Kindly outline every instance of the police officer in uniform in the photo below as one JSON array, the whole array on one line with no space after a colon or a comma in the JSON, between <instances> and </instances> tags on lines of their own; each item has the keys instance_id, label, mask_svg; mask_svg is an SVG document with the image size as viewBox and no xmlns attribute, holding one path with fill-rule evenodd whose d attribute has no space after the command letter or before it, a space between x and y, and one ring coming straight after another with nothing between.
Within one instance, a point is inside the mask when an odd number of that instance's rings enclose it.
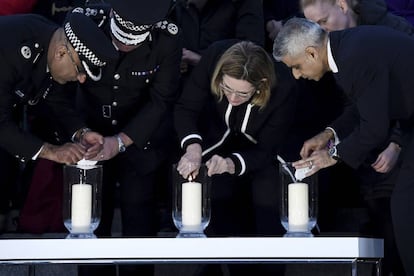
<instances>
[{"instance_id":1,"label":"police officer in uniform","mask_svg":"<svg viewBox=\"0 0 414 276\"><path fill-rule=\"evenodd\" d=\"M105 136L103 150L98 156L97 160L104 161L103 206L101 221L96 233L102 236L110 236L115 200L116 184L119 183L120 204L122 223L122 235L127 236L156 236L158 222L155 195L155 183L156 171L168 154L166 150L168 143L172 141L172 118L171 114L176 95L181 54L178 42L178 27L165 19L171 3L165 0L143 1L116 0L112 3L108 15L101 14L101 10L94 11L89 8L87 12L96 20L119 51L120 55L118 61L108 64L103 71L100 79L90 79L81 84L78 102L83 118L79 117L87 127Z\"/></svg>"},{"instance_id":2,"label":"police officer in uniform","mask_svg":"<svg viewBox=\"0 0 414 276\"><path fill-rule=\"evenodd\" d=\"M170 0L116 0L110 1L111 7L107 13L102 13L107 7L85 10L106 33L118 50L120 55L119 59L105 67L99 80L90 79L81 84L78 102L82 117L85 126L104 135L105 139L103 151L99 154L97 160L103 161L103 185L102 214L100 224L95 233L99 236L111 236L111 232L115 203L120 203L122 235L138 237L157 235L158 225L156 187L157 173L168 156L169 144L173 142L172 109L176 96L181 55L181 49L178 42L178 27L165 19L170 6ZM122 275L153 275L153 266L140 266L120 266L118 273ZM113 267L105 268L80 266L79 275L114 275Z\"/></svg>"},{"instance_id":3,"label":"police officer in uniform","mask_svg":"<svg viewBox=\"0 0 414 276\"><path fill-rule=\"evenodd\" d=\"M0 17L0 31L4 37L0 51L1 58L0 75L0 146L24 162L31 159L42 158L65 164L74 163L85 157L91 158L101 149L102 137L97 133L93 132L83 135L79 132L75 136L81 139L84 145L72 143L68 143L58 146L47 143L29 133L23 131L12 117L13 109L18 106L27 103L33 105L41 101L48 100L50 95L56 93L55 88L68 82L73 81L84 82L89 75L95 77L103 66L109 61L117 58L117 54L110 42L92 20L81 14L75 14L69 17L62 28L57 25L38 15L14 15ZM61 114L53 114L57 116L64 116Z\"/></svg>"}]
</instances>

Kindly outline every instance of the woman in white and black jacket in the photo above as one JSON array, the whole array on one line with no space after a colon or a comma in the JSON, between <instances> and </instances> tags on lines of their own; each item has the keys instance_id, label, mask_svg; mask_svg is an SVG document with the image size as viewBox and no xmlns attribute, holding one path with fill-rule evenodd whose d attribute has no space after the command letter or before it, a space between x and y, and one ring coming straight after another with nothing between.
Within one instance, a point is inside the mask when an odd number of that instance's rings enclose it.
<instances>
[{"instance_id":1,"label":"woman in white and black jacket","mask_svg":"<svg viewBox=\"0 0 414 276\"><path fill-rule=\"evenodd\" d=\"M206 232L210 235L277 235L282 233L278 213L278 182L277 169L273 160L286 135L294 114L297 94L296 83L284 65L275 63L268 55L263 48L251 42L230 40L216 43L209 48L192 74L190 79L176 105L175 112L175 125L184 153L178 163L177 170L185 178L198 174L201 163L205 163L212 178L212 218Z\"/></svg>"}]
</instances>

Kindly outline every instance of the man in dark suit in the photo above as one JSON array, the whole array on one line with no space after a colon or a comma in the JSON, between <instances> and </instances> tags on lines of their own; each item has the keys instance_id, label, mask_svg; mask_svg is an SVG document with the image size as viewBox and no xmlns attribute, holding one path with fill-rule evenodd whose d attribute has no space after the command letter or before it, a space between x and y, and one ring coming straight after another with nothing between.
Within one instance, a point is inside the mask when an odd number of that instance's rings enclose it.
<instances>
[{"instance_id":1,"label":"man in dark suit","mask_svg":"<svg viewBox=\"0 0 414 276\"><path fill-rule=\"evenodd\" d=\"M296 18L288 21L275 40L273 54L276 59L283 62L290 67L295 78L306 78L318 81L326 72L332 71L338 83L353 103L340 117L325 130L306 142L301 150L302 159L294 164L297 168L310 167L311 171L307 174L312 174L323 168L334 165L340 160L355 168L361 165L370 151L387 140L391 126L398 120L405 131L409 133L401 167L396 186L393 192L391 204L394 227L397 244L407 275L414 275L414 266L412 262L414 255L414 212L414 169L414 139L412 135L414 118L414 97L411 92L414 84L410 69L414 63L412 52L414 41L410 36L387 28L376 26L363 26L342 31L327 33L316 23L303 19Z\"/></svg>"},{"instance_id":2,"label":"man in dark suit","mask_svg":"<svg viewBox=\"0 0 414 276\"><path fill-rule=\"evenodd\" d=\"M0 21L0 32L3 38L0 53L1 58L0 75L0 146L23 162L32 159L43 158L60 163L75 163L86 156L94 157L101 147L100 142L102 138L99 134L92 132L85 136L83 132L76 133L75 136L96 144L88 149L80 144L70 143L58 146L47 143L20 128L13 117L13 110L17 107L25 104L34 105L44 100L48 101L50 97L57 92L55 88L70 81L84 82L93 72L98 72L110 59L116 59L117 54L110 42L99 29L92 20L81 14L70 15L62 28L57 25L38 15L19 15L1 16Z\"/></svg>"}]
</instances>

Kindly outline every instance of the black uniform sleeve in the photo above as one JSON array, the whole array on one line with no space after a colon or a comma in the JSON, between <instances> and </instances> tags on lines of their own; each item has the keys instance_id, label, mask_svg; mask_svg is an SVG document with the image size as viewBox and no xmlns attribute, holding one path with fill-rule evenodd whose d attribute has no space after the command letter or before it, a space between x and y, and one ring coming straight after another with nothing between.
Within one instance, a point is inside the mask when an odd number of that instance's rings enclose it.
<instances>
[{"instance_id":1,"label":"black uniform sleeve","mask_svg":"<svg viewBox=\"0 0 414 276\"><path fill-rule=\"evenodd\" d=\"M170 37L164 40L159 40L159 48L155 51L160 51L159 56L159 71L157 71L156 76L149 89L150 100L139 110L136 113L128 123L123 130L134 142L134 144L140 148L144 147L155 131L160 125L165 116L170 112L172 112L173 106L177 93L179 78L179 68L182 53L178 37Z\"/></svg>"},{"instance_id":2,"label":"black uniform sleeve","mask_svg":"<svg viewBox=\"0 0 414 276\"><path fill-rule=\"evenodd\" d=\"M1 97L0 106L0 146L13 155L19 158L30 159L39 151L43 143L40 139L21 129L13 117L13 109L16 102L14 85L18 78L14 74L14 69L10 67L6 69L0 69L2 73L0 75L0 99ZM5 67L6 63L6 59L1 58L2 62L2 67Z\"/></svg>"}]
</instances>

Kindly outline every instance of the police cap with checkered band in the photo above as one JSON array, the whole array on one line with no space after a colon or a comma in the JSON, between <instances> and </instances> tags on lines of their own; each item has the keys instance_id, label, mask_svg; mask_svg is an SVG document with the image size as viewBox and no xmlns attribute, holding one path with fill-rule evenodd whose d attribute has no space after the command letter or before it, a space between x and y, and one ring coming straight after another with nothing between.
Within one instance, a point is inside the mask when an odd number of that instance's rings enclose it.
<instances>
[{"instance_id":1,"label":"police cap with checkered band","mask_svg":"<svg viewBox=\"0 0 414 276\"><path fill-rule=\"evenodd\" d=\"M110 40L103 32L94 21L83 13L84 12L82 8L76 8L67 14L63 27L66 36L69 42L77 53L82 64L86 72L91 79L97 81L101 78L101 68L105 66L108 63L115 62L118 57L118 53Z\"/></svg>"},{"instance_id":2,"label":"police cap with checkered band","mask_svg":"<svg viewBox=\"0 0 414 276\"><path fill-rule=\"evenodd\" d=\"M116 39L126 45L137 45L146 39L149 35L149 31L153 28L154 24L164 19L166 16L171 4L171 0L108 0L112 7L111 30L112 33Z\"/></svg>"}]
</instances>

